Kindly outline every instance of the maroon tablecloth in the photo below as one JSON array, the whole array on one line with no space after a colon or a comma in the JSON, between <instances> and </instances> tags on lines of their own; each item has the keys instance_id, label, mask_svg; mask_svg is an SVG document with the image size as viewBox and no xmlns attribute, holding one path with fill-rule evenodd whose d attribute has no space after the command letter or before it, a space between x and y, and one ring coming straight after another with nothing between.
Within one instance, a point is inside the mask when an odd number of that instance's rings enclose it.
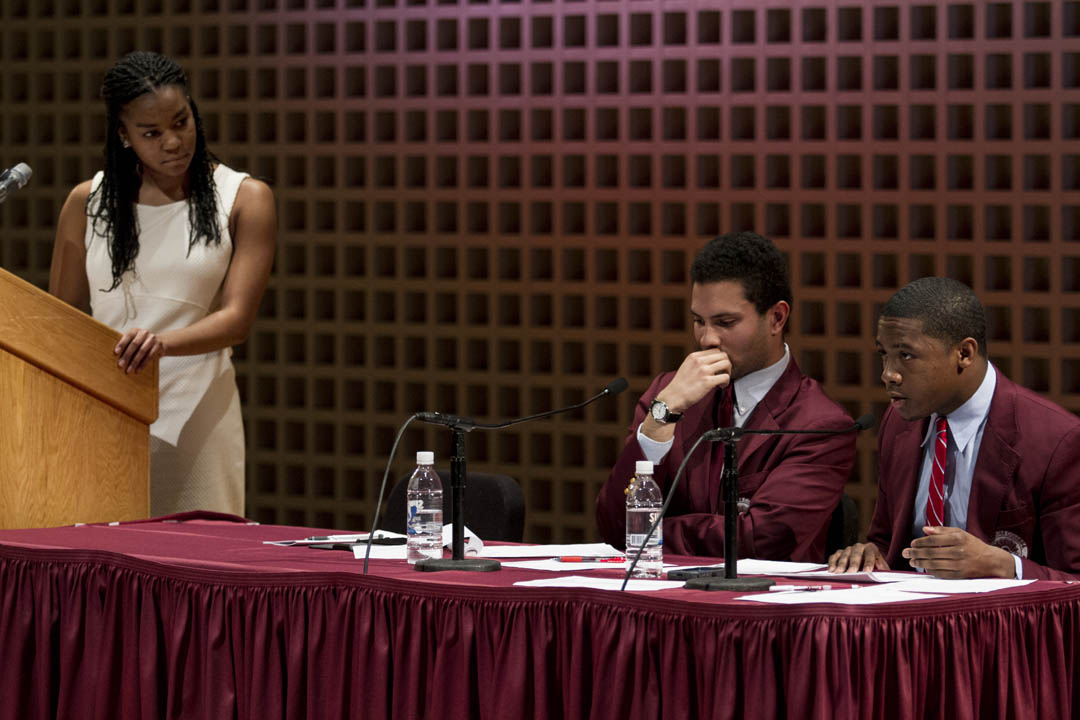
<instances>
[{"instance_id":1,"label":"maroon tablecloth","mask_svg":"<svg viewBox=\"0 0 1080 720\"><path fill-rule=\"evenodd\" d=\"M0 532L0 718L233 718L263 720L282 718L722 718L745 717L840 718L1071 718L1080 677L1080 586L1044 581L1015 590L880 606L773 606L735 600L735 594L680 590L640 593L512 587L517 580L552 576L543 572L507 569L494 573L416 573L402 561L372 560L368 577L348 552L266 546L263 540L305 537L316 530L205 519Z\"/></svg>"}]
</instances>

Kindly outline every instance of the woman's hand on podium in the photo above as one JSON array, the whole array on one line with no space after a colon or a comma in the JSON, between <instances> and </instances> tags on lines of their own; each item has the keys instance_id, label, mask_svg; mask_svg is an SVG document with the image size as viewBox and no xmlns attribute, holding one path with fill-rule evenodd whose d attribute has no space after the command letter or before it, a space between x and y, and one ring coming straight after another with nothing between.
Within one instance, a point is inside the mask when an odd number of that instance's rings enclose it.
<instances>
[{"instance_id":1,"label":"woman's hand on podium","mask_svg":"<svg viewBox=\"0 0 1080 720\"><path fill-rule=\"evenodd\" d=\"M138 372L153 358L163 356L165 352L165 345L159 335L147 330L135 328L124 333L114 350L114 354L119 355L118 366L127 373Z\"/></svg>"}]
</instances>

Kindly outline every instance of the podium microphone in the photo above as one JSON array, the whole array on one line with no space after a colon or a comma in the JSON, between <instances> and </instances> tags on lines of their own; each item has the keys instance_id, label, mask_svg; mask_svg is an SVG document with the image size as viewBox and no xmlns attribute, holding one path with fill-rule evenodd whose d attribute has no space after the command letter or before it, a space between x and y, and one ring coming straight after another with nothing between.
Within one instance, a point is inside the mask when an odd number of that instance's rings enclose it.
<instances>
[{"instance_id":1,"label":"podium microphone","mask_svg":"<svg viewBox=\"0 0 1080 720\"><path fill-rule=\"evenodd\" d=\"M19 163L16 165L0 173L0 203L4 202L10 194L25 186L32 176L32 169L25 163Z\"/></svg>"}]
</instances>

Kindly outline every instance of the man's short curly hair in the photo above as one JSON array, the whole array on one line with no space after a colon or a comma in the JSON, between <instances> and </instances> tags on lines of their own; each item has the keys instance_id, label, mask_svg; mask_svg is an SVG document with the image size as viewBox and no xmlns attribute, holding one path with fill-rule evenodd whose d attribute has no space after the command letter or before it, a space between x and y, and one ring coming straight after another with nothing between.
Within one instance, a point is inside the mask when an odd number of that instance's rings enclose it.
<instances>
[{"instance_id":1,"label":"man's short curly hair","mask_svg":"<svg viewBox=\"0 0 1080 720\"><path fill-rule=\"evenodd\" d=\"M986 358L987 352L985 315L983 307L972 289L959 281L943 277L926 277L911 282L896 292L886 303L881 312L881 317L921 320L923 334L942 341L949 348L955 347L966 338L971 337L977 342L979 354Z\"/></svg>"},{"instance_id":2,"label":"man's short curly hair","mask_svg":"<svg viewBox=\"0 0 1080 720\"><path fill-rule=\"evenodd\" d=\"M755 233L743 231L730 233L714 238L699 251L692 264L690 274L693 283L702 284L730 281L737 281L742 285L745 297L761 315L782 299L790 306L794 303L787 261L783 255L771 241Z\"/></svg>"}]
</instances>

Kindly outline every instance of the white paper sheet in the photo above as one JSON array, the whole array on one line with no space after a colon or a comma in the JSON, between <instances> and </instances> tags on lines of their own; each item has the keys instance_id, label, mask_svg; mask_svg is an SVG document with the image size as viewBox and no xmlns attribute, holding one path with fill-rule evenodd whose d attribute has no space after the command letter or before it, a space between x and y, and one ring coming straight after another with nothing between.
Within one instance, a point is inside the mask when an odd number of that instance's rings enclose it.
<instances>
[{"instance_id":1,"label":"white paper sheet","mask_svg":"<svg viewBox=\"0 0 1080 720\"><path fill-rule=\"evenodd\" d=\"M269 541L264 541L263 544L283 546L301 546L336 543L362 543L367 541L369 533L358 533L354 534L336 534L325 536L310 536L304 539ZM383 538L405 538L403 534L380 530L375 533L376 539Z\"/></svg>"},{"instance_id":2,"label":"white paper sheet","mask_svg":"<svg viewBox=\"0 0 1080 720\"><path fill-rule=\"evenodd\" d=\"M496 558L538 558L562 556L614 556L624 554L607 543L587 543L583 544L516 545L484 546L479 557Z\"/></svg>"},{"instance_id":3,"label":"white paper sheet","mask_svg":"<svg viewBox=\"0 0 1080 720\"><path fill-rule=\"evenodd\" d=\"M581 576L557 576L557 577L516 582L514 586L535 587L562 587L585 588L619 591L623 582L623 578L597 578ZM651 591L681 588L685 582L681 581L673 581L638 579L631 579L627 584L627 590L634 591Z\"/></svg>"},{"instance_id":4,"label":"white paper sheet","mask_svg":"<svg viewBox=\"0 0 1080 720\"><path fill-rule=\"evenodd\" d=\"M1035 582L1031 579L1024 580L987 578L973 579L951 579L928 577L922 577L913 579L909 576L902 582L895 583L889 586L900 591L950 594L969 593L982 593L1023 586Z\"/></svg>"},{"instance_id":5,"label":"white paper sheet","mask_svg":"<svg viewBox=\"0 0 1080 720\"><path fill-rule=\"evenodd\" d=\"M625 561L620 563L586 562L562 562L555 558L550 559L543 559L502 562L503 567L539 570L555 572L579 572L587 570L616 570L625 573L626 566ZM674 564L664 564L664 570L667 571L675 568Z\"/></svg>"},{"instance_id":6,"label":"white paper sheet","mask_svg":"<svg viewBox=\"0 0 1080 720\"><path fill-rule=\"evenodd\" d=\"M372 545L370 559L384 559L407 560L407 549L406 545L390 546ZM483 547L482 541L466 527L465 532L465 545L464 552L467 557L475 557ZM444 525L443 530L443 538L444 546L448 548L452 545L452 525ZM354 558L361 560L365 558L366 545L360 544L353 546Z\"/></svg>"},{"instance_id":7,"label":"white paper sheet","mask_svg":"<svg viewBox=\"0 0 1080 720\"><path fill-rule=\"evenodd\" d=\"M818 563L805 563L751 559L740 559L737 563L737 575L759 575L782 576L806 572L819 571L827 568L827 565ZM718 563L721 568L723 563Z\"/></svg>"},{"instance_id":8,"label":"white paper sheet","mask_svg":"<svg viewBox=\"0 0 1080 720\"><path fill-rule=\"evenodd\" d=\"M369 533L357 533L355 534L339 534L324 536L310 536L306 538L293 540L266 541L262 544L282 546L303 546L327 544L359 544L360 552L357 556L354 546L354 557L364 559L366 543ZM369 557L373 559L406 559L408 554L404 545L373 545ZM466 556L477 557L484 547L482 540L466 526L464 529L465 545L464 551ZM452 544L452 524L445 524L442 531L444 547L450 548ZM380 530L375 533L375 538L405 538L404 534Z\"/></svg>"},{"instance_id":9,"label":"white paper sheet","mask_svg":"<svg viewBox=\"0 0 1080 720\"><path fill-rule=\"evenodd\" d=\"M723 569L723 563L713 565L680 565L668 567L666 563L664 567L666 571L687 569L700 568L706 567L710 568Z\"/></svg>"},{"instance_id":10,"label":"white paper sheet","mask_svg":"<svg viewBox=\"0 0 1080 720\"><path fill-rule=\"evenodd\" d=\"M403 560L407 560L407 549L405 545L388 546L380 545L372 545L371 550L370 559L382 559ZM362 544L353 545L354 558L361 560L365 559L366 545Z\"/></svg>"},{"instance_id":11,"label":"white paper sheet","mask_svg":"<svg viewBox=\"0 0 1080 720\"><path fill-rule=\"evenodd\" d=\"M892 583L906 581L919 577L917 573L907 572L881 571L846 573L834 573L827 570L809 572L785 574L785 576L801 579L810 580L833 581L849 583Z\"/></svg>"},{"instance_id":12,"label":"white paper sheet","mask_svg":"<svg viewBox=\"0 0 1080 720\"><path fill-rule=\"evenodd\" d=\"M764 592L741 596L736 599L764 603L788 605L823 603L855 605L866 605L914 601L942 597L942 595L907 592L896 590L894 584L869 585L851 589L795 592Z\"/></svg>"},{"instance_id":13,"label":"white paper sheet","mask_svg":"<svg viewBox=\"0 0 1080 720\"><path fill-rule=\"evenodd\" d=\"M463 550L465 556L470 557L479 557L484 547L482 540L472 531L467 526L463 526L463 531L465 543ZM453 536L453 528L452 524L447 524L443 526L443 543L445 547L452 548Z\"/></svg>"}]
</instances>

